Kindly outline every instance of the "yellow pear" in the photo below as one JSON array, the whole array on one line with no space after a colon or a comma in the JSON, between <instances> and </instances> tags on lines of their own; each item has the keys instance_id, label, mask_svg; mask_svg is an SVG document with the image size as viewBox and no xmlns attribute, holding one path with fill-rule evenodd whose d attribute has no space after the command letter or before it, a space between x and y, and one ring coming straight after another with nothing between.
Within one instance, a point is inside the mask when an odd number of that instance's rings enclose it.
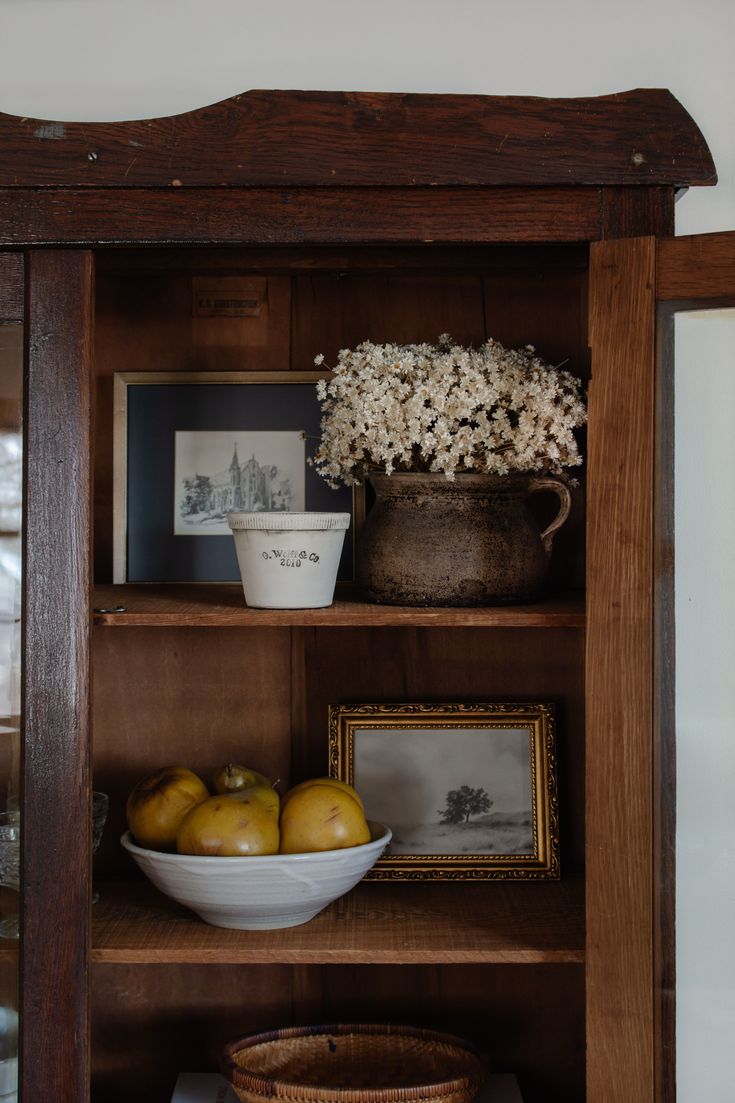
<instances>
[{"instance_id":1,"label":"yellow pear","mask_svg":"<svg viewBox=\"0 0 735 1103\"><path fill-rule=\"evenodd\" d=\"M370 841L370 831L362 809L354 798L337 786L316 784L309 786L292 795L282 812L280 850L282 854L322 851L353 847Z\"/></svg>"},{"instance_id":2,"label":"yellow pear","mask_svg":"<svg viewBox=\"0 0 735 1103\"><path fill-rule=\"evenodd\" d=\"M209 792L201 779L187 767L169 766L147 776L138 782L128 797L126 809L128 826L135 842L141 847L157 850L175 850L177 831L182 820L192 808L209 797Z\"/></svg>"},{"instance_id":3,"label":"yellow pear","mask_svg":"<svg viewBox=\"0 0 735 1103\"><path fill-rule=\"evenodd\" d=\"M282 803L284 808L293 795L302 791L307 788L317 785L322 786L333 786L349 794L358 804L364 813L364 805L359 795L355 789L347 783L341 780L330 777L321 777L319 778L309 779L295 786L287 792L283 799Z\"/></svg>"},{"instance_id":4,"label":"yellow pear","mask_svg":"<svg viewBox=\"0 0 735 1103\"><path fill-rule=\"evenodd\" d=\"M229 794L258 785L268 787L272 786L270 780L262 774L245 766L235 763L228 763L219 770L213 780L214 793Z\"/></svg>"},{"instance_id":5,"label":"yellow pear","mask_svg":"<svg viewBox=\"0 0 735 1103\"><path fill-rule=\"evenodd\" d=\"M237 799L248 799L253 798L262 802L277 822L279 817L280 807L280 799L279 794L276 789L269 785L262 785L258 784L247 788L238 790L230 795L234 796Z\"/></svg>"},{"instance_id":6,"label":"yellow pear","mask_svg":"<svg viewBox=\"0 0 735 1103\"><path fill-rule=\"evenodd\" d=\"M180 854L232 856L248 856L278 853L279 844L279 830L277 820L261 799L255 797L218 795L200 803L184 818L177 833L176 846Z\"/></svg>"}]
</instances>

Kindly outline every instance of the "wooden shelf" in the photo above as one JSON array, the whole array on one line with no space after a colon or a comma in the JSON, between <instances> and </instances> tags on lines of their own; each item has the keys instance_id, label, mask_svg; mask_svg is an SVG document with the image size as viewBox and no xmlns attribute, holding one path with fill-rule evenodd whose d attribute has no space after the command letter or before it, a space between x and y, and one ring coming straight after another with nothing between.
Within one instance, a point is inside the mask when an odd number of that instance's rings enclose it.
<instances>
[{"instance_id":1,"label":"wooden shelf","mask_svg":"<svg viewBox=\"0 0 735 1103\"><path fill-rule=\"evenodd\" d=\"M553 883L452 883L450 893L443 884L364 883L303 926L284 930L251 932L227 930L209 926L141 881L109 882L99 885L100 898L92 912L92 961L110 963L440 964L559 964L584 962L583 883L572 880Z\"/></svg>"},{"instance_id":2,"label":"wooden shelf","mask_svg":"<svg viewBox=\"0 0 735 1103\"><path fill-rule=\"evenodd\" d=\"M383 606L358 601L352 588L338 587L337 598L332 606L320 609L281 610L247 608L240 584L130 585L95 587L93 599L93 620L95 625L122 627L161 627L184 626L197 627L312 626L379 627L383 626L522 627L583 628L585 624L584 598L577 594L558 597L528 605L482 608L442 608Z\"/></svg>"}]
</instances>

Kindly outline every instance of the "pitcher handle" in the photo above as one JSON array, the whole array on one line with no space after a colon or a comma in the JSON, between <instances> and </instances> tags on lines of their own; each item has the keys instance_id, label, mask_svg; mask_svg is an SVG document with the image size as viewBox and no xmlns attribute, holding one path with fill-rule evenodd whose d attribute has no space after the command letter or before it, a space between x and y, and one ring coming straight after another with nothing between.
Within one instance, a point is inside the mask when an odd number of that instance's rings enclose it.
<instances>
[{"instance_id":1,"label":"pitcher handle","mask_svg":"<svg viewBox=\"0 0 735 1103\"><path fill-rule=\"evenodd\" d=\"M567 485L560 479L549 477L539 477L530 480L527 491L527 495L542 491L551 491L557 494L560 500L560 508L555 518L541 534L541 538L546 555L550 557L554 535L569 517L572 503L571 493Z\"/></svg>"}]
</instances>

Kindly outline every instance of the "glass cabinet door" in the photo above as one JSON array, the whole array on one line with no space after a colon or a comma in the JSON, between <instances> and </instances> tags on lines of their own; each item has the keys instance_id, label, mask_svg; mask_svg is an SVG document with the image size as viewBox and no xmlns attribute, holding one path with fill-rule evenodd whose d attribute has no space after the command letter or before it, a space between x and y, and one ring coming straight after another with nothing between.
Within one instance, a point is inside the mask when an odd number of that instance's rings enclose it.
<instances>
[{"instance_id":1,"label":"glass cabinet door","mask_svg":"<svg viewBox=\"0 0 735 1103\"><path fill-rule=\"evenodd\" d=\"M732 423L735 400L735 307L723 309L677 311L674 320L675 333L676 671L676 990L677 994L676 1063L679 1103L728 1103L732 1099L735 1063L732 1041L735 1030L735 682L735 440Z\"/></svg>"},{"instance_id":2,"label":"glass cabinet door","mask_svg":"<svg viewBox=\"0 0 735 1103\"><path fill-rule=\"evenodd\" d=\"M22 285L22 267L17 258L0 255L0 305L0 1103L12 1103L17 1099L18 1065L17 1054L18 1010L20 813L20 697L21 603L22 446L23 325L14 315L19 314ZM8 291L13 285L17 292L11 296Z\"/></svg>"},{"instance_id":3,"label":"glass cabinet door","mask_svg":"<svg viewBox=\"0 0 735 1103\"><path fill-rule=\"evenodd\" d=\"M665 239L644 238L601 241L590 248L590 473L598 490L588 512L589 575L587 629L587 685L588 901L604 890L616 906L601 911L590 908L587 919L588 1094L618 1103L719 1103L731 1099L735 1070L735 942L735 753L732 735L735 707L735 445L731 426L735 397L735 232Z\"/></svg>"}]
</instances>

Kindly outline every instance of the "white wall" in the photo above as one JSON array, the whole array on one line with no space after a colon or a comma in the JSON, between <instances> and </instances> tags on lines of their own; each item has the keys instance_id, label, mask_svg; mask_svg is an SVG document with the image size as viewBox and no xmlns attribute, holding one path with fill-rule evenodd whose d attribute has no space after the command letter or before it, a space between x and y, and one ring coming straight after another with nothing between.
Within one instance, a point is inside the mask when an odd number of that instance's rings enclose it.
<instances>
[{"instance_id":1,"label":"white wall","mask_svg":"<svg viewBox=\"0 0 735 1103\"><path fill-rule=\"evenodd\" d=\"M735 228L735 0L487 0L237 0L0 0L0 110L21 115L68 120L97 120L155 116L185 111L255 87L588 96L639 87L668 87L689 110L708 140L721 180L715 189L693 189L677 206L677 231L686 233ZM679 809L683 831L711 846L721 841L722 817L709 828L702 818L709 804L698 777L696 740L711 730L716 740L706 753L730 779L726 791L732 794L735 760L726 725L710 726L704 695L690 662L698 650L696 642L680 635L679 652L683 761L696 763L681 780ZM677 581L679 606L693 602L716 609L719 568L703 573L695 558L684 557ZM685 422L677 436L677 465L697 470L701 431ZM729 670L733 670L732 621L716 616L706 626L709 645L719 655L729 646ZM697 875L679 885L682 919L697 921ZM698 383L715 409L724 380L714 370ZM714 503L733 509L731 480L719 469ZM680 527L695 519L678 513ZM733 370L721 356L720 371ZM732 853L735 830L726 845Z\"/></svg>"},{"instance_id":2,"label":"white wall","mask_svg":"<svg viewBox=\"0 0 735 1103\"><path fill-rule=\"evenodd\" d=\"M207 104L251 88L287 88L459 92L564 96L603 94L636 87L668 87L689 110L707 137L720 173L721 185L686 197L679 214L679 232L709 231L735 225L735 146L732 122L735 111L735 3L731 0L506 0L147 0L0 0L0 110L21 115L68 120L120 119L171 114Z\"/></svg>"}]
</instances>

